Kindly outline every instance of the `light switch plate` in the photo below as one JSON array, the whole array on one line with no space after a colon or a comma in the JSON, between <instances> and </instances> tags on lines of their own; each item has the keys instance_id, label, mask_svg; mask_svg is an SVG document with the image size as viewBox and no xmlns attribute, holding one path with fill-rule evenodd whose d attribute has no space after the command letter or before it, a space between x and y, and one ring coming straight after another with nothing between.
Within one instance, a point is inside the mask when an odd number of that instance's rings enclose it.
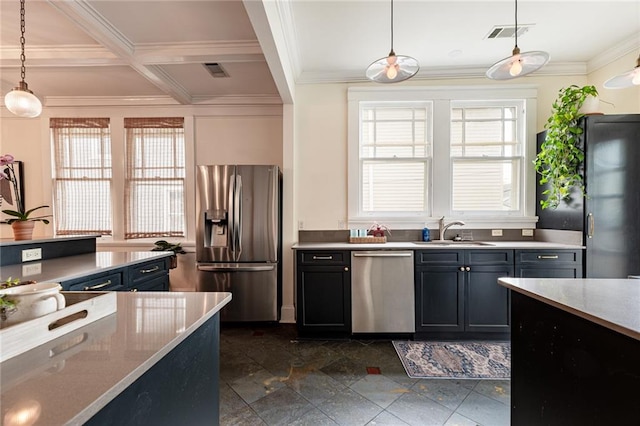
<instances>
[{"instance_id":1,"label":"light switch plate","mask_svg":"<svg viewBox=\"0 0 640 426\"><path fill-rule=\"evenodd\" d=\"M495 237L498 236L500 237L503 236L503 232L502 229L492 229L491 234L491 235Z\"/></svg>"},{"instance_id":2,"label":"light switch plate","mask_svg":"<svg viewBox=\"0 0 640 426\"><path fill-rule=\"evenodd\" d=\"M534 234L534 230L532 229L522 229L522 236L533 236Z\"/></svg>"},{"instance_id":3,"label":"light switch plate","mask_svg":"<svg viewBox=\"0 0 640 426\"><path fill-rule=\"evenodd\" d=\"M30 249L22 250L21 255L22 253L22 262L24 262L43 259L42 258L42 249L40 248L33 248L35 249Z\"/></svg>"}]
</instances>

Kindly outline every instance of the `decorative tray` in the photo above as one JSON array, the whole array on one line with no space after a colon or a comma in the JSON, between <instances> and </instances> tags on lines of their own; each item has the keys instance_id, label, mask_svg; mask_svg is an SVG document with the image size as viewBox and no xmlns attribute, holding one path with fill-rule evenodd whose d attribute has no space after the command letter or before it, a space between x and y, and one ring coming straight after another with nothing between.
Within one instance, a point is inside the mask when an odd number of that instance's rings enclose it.
<instances>
[{"instance_id":1,"label":"decorative tray","mask_svg":"<svg viewBox=\"0 0 640 426\"><path fill-rule=\"evenodd\" d=\"M378 237L370 236L366 236L368 237L350 237L349 239L349 243L365 244L368 243L386 243L387 239L386 236Z\"/></svg>"},{"instance_id":2,"label":"decorative tray","mask_svg":"<svg viewBox=\"0 0 640 426\"><path fill-rule=\"evenodd\" d=\"M65 297L66 307L55 312L27 321L7 326L0 329L0 363L56 338L113 313L117 311L117 292L64 292L60 293Z\"/></svg>"}]
</instances>

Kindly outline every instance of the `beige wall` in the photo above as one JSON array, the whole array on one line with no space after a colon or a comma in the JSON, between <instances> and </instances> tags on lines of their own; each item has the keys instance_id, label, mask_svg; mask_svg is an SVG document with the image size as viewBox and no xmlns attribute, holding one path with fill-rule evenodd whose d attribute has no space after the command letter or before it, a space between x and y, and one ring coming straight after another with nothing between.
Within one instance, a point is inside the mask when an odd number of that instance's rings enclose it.
<instances>
[{"instance_id":1,"label":"beige wall","mask_svg":"<svg viewBox=\"0 0 640 426\"><path fill-rule=\"evenodd\" d=\"M297 218L306 230L321 230L338 229L339 221L347 220L347 91L349 87L377 86L370 83L360 84L319 84L298 86L296 90L296 141L299 152L297 163L297 176L299 187L297 194ZM408 86L468 86L493 85L502 87L506 85L536 85L538 92L536 131L542 131L551 109L551 105L561 88L572 84L583 85L588 84L587 76L564 76L560 77L529 77L511 82L497 83L482 79L471 79L412 81L402 84ZM635 110L640 113L640 107Z\"/></svg>"},{"instance_id":2,"label":"beige wall","mask_svg":"<svg viewBox=\"0 0 640 426\"><path fill-rule=\"evenodd\" d=\"M54 116L88 116L110 117L117 120L125 116L193 116L193 136L186 139L194 145L189 149L195 152L195 164L229 163L256 164L276 164L282 166L283 151L282 144L282 105L274 106L241 106L200 108L176 106L172 107L82 108L47 108L41 117L34 119L20 119L3 110L0 119L0 154L10 153L25 163L25 190L27 207L45 204L52 205L51 182L51 158L48 125L48 118ZM38 223L34 233L35 237L53 235L53 226ZM7 225L0 225L0 238L13 238L11 228ZM122 136L111 134L114 140ZM189 223L189 229L194 230L193 223ZM195 217L194 212L187 217ZM186 199L193 200L193 195Z\"/></svg>"},{"instance_id":3,"label":"beige wall","mask_svg":"<svg viewBox=\"0 0 640 426\"><path fill-rule=\"evenodd\" d=\"M588 84L595 85L598 90L600 99L605 102L601 102L601 112L608 114L617 114L640 113L640 86L623 89L607 89L603 87L603 83L610 78L633 68L636 64L638 56L638 52L632 52L609 64L589 74L588 79Z\"/></svg>"}]
</instances>

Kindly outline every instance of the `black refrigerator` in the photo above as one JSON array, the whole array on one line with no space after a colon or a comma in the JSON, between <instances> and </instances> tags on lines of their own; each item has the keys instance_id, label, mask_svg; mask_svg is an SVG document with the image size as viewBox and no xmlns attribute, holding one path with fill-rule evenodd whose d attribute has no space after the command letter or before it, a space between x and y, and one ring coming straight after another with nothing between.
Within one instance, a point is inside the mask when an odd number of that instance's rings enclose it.
<instances>
[{"instance_id":1,"label":"black refrigerator","mask_svg":"<svg viewBox=\"0 0 640 426\"><path fill-rule=\"evenodd\" d=\"M580 120L584 131L581 140L585 153L583 168L587 197L582 197L578 190L574 190L569 199L562 202L557 209L541 209L539 203L546 186L539 184L539 175L537 175L536 213L539 218L537 228L579 231L583 232L583 243L586 247L585 262L585 278L625 278L631 275L640 275L640 114L625 115L589 115ZM538 134L538 149L545 136L543 132Z\"/></svg>"}]
</instances>

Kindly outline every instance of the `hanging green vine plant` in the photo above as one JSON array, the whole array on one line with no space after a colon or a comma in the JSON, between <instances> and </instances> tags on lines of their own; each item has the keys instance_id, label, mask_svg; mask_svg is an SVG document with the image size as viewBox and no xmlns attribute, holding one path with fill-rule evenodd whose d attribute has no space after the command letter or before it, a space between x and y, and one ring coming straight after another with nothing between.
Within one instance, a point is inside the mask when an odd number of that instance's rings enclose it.
<instances>
[{"instance_id":1,"label":"hanging green vine plant","mask_svg":"<svg viewBox=\"0 0 640 426\"><path fill-rule=\"evenodd\" d=\"M585 115L579 111L587 97L592 96L597 97L598 93L594 85L581 87L572 85L565 88L560 89L558 97L552 106L552 113L545 125L547 133L534 162L536 172L540 175L540 184L548 184L548 188L543 193L547 198L540 201L542 209L551 208L555 209L561 201L568 198L573 188L578 188L582 195L586 195L583 177L580 172L580 168L584 160L584 152L580 145L580 137L583 132L582 128L578 125L579 119Z\"/></svg>"}]
</instances>

